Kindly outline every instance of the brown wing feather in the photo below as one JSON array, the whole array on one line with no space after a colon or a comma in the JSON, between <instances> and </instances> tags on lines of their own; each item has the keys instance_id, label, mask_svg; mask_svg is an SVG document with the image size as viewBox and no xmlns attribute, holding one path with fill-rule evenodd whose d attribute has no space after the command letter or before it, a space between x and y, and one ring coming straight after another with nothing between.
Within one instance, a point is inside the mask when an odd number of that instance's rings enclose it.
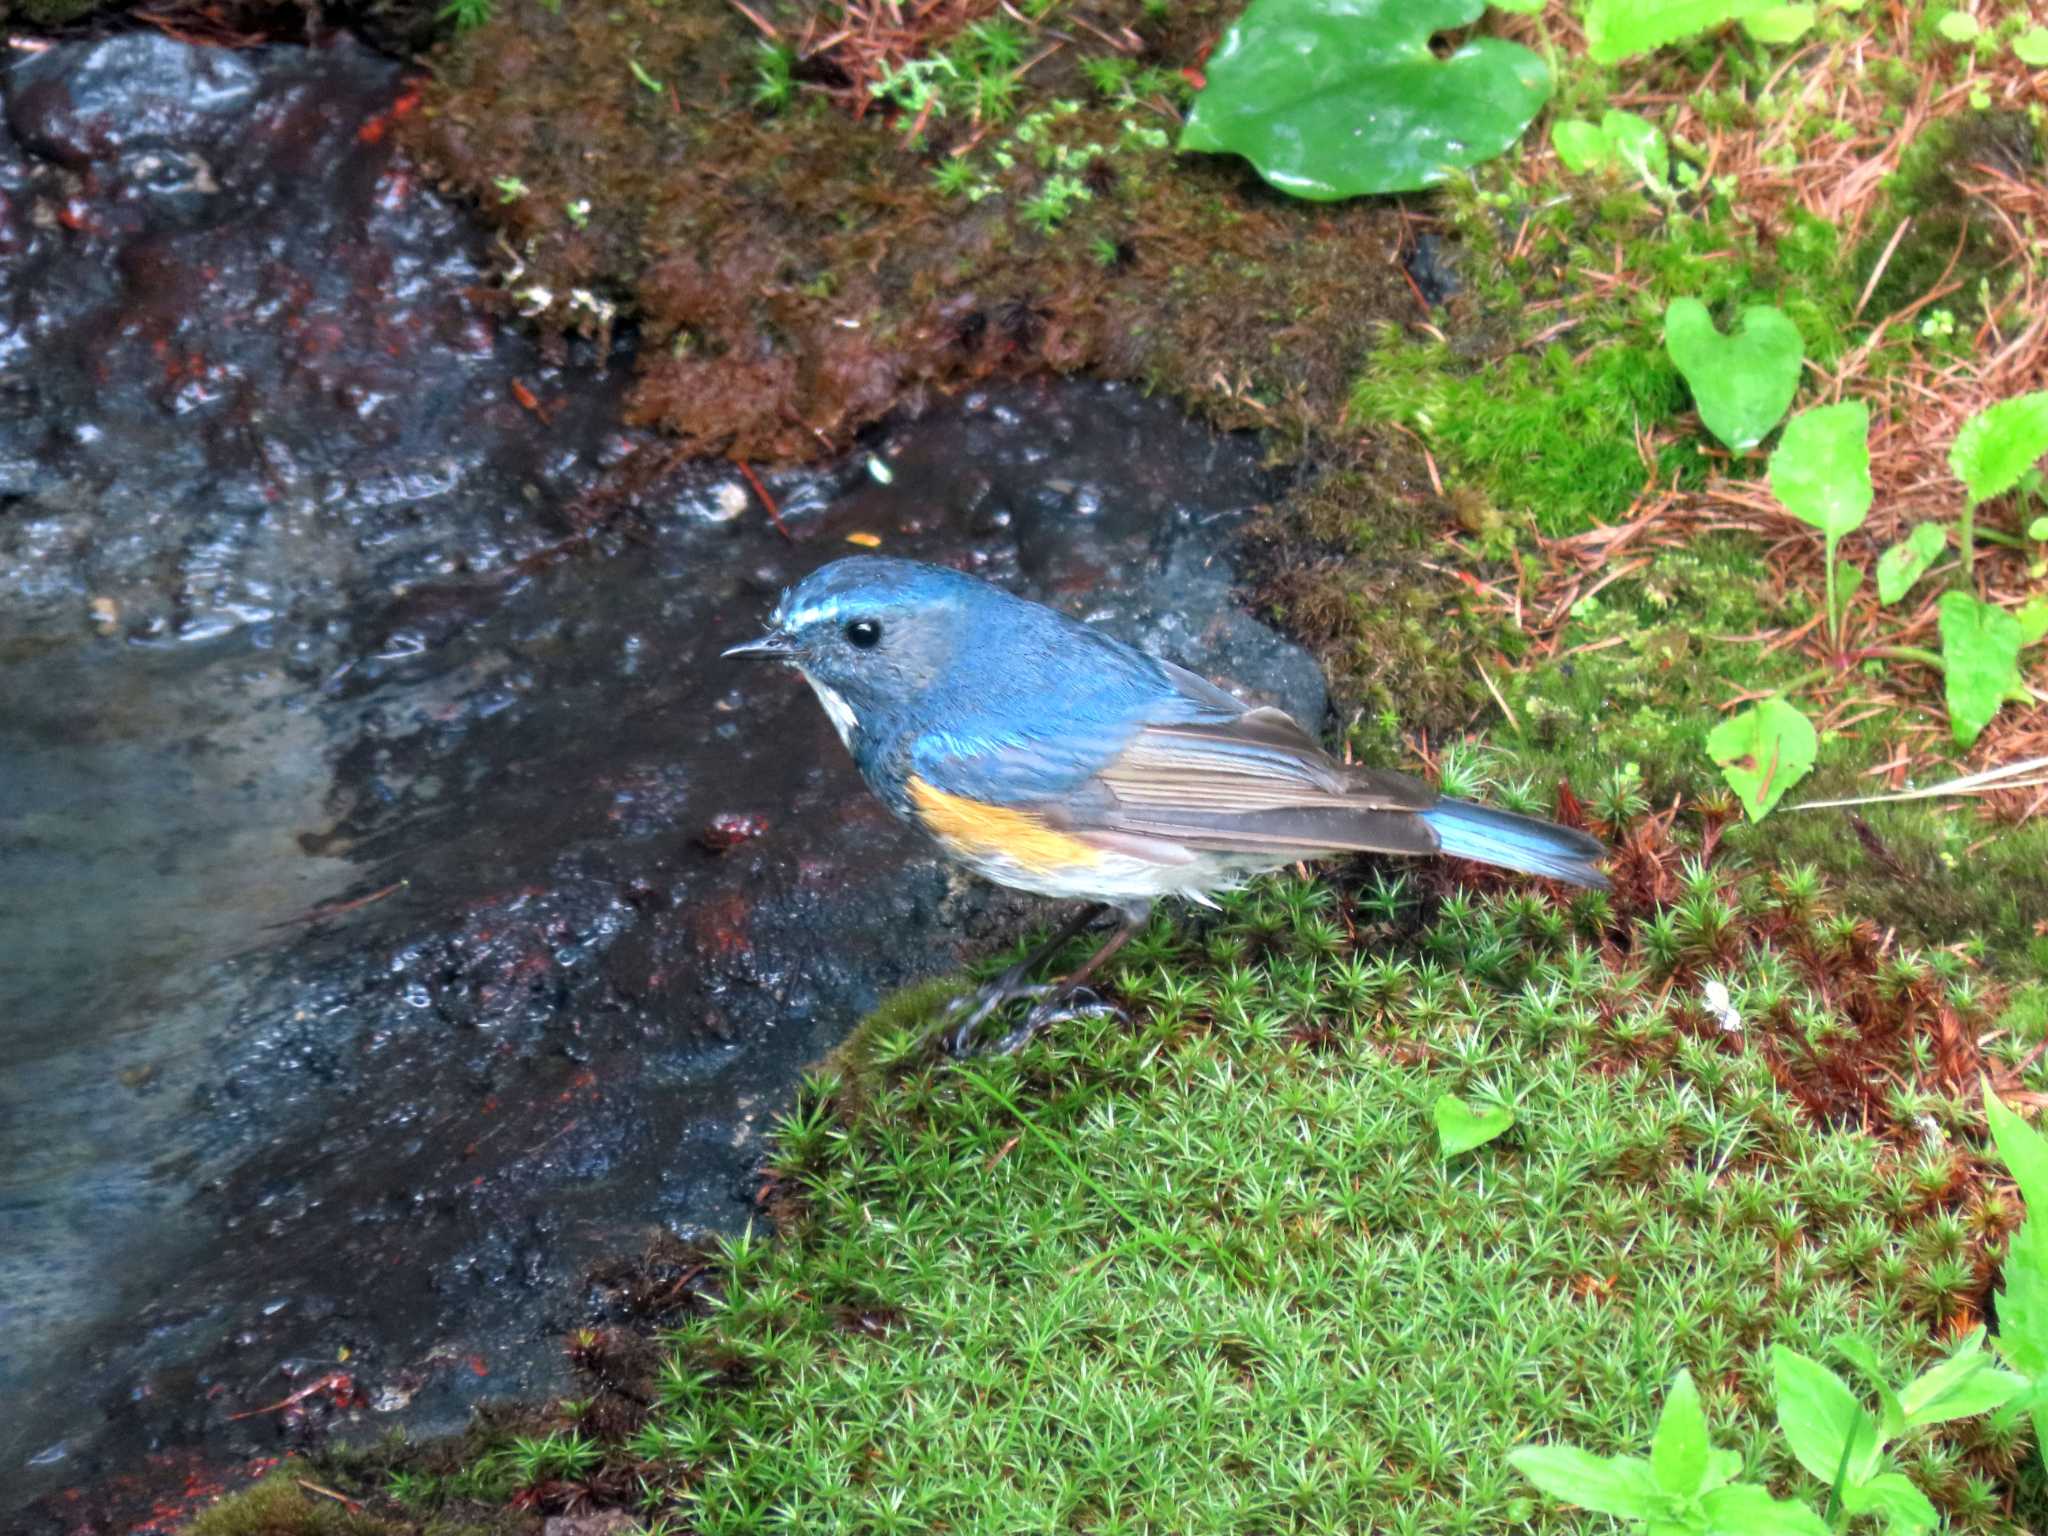
<instances>
[{"instance_id":1,"label":"brown wing feather","mask_svg":"<svg viewBox=\"0 0 2048 1536\"><path fill-rule=\"evenodd\" d=\"M1332 760L1296 721L1278 710L1259 708L1223 720L1147 727L1093 780L1094 793L1069 802L1068 814L1076 828L1172 840L1192 849L1215 851L1378 851L1427 854L1439 846L1433 829L1416 813L1436 803L1431 787L1405 775L1347 767Z\"/></svg>"}]
</instances>

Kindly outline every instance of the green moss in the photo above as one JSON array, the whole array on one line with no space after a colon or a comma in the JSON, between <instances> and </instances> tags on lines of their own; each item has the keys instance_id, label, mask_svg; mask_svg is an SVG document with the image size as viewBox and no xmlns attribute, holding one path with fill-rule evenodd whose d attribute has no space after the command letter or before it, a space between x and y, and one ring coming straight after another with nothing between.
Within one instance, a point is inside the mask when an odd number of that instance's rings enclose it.
<instances>
[{"instance_id":1,"label":"green moss","mask_svg":"<svg viewBox=\"0 0 2048 1536\"><path fill-rule=\"evenodd\" d=\"M728 1244L719 1307L678 1330L653 1416L619 1453L679 1522L707 1532L773 1529L1579 1530L1601 1523L1536 1501L1502 1459L1513 1444L1552 1437L1640 1452L1662 1384L1683 1364L1703 1382L1717 1435L1784 1490L1817 1499L1768 1426L1767 1344L1822 1350L1833 1332L1860 1332L1897 1368L1931 1357L1930 1325L1980 1301L1968 1224L1944 1223L1950 1185L1861 1131L1857 1111L1825 1121L1829 1056L1881 1039L1901 1063L1931 1016L1927 982L1880 1003L1871 972L1825 971L1826 914L1705 878L1673 912L1613 928L1603 901L1455 895L1427 913L1393 881L1355 893L1285 880L1229 897L1213 924L1153 925L1118 976L1133 1021L1075 1021L1018 1058L933 1066L903 1051L800 1108L778 1135L779 1170L803 1197L784 1241ZM2018 1432L1968 1423L1908 1461L1960 1530L2013 1529L1971 1491L2029 1453ZM1504 1139L1449 1165L1435 1157L1429 1108L1442 1092L1514 1104L1518 1123ZM1748 1021L1746 1043L1719 1035L1695 1002L1702 974L1727 976ZM1826 995L1873 999L1853 1040L1799 1029Z\"/></svg>"},{"instance_id":2,"label":"green moss","mask_svg":"<svg viewBox=\"0 0 2048 1536\"><path fill-rule=\"evenodd\" d=\"M200 1513L187 1528L188 1536L397 1536L408 1527L365 1513L339 1500L305 1490L296 1476L281 1472L249 1488L220 1500Z\"/></svg>"},{"instance_id":3,"label":"green moss","mask_svg":"<svg viewBox=\"0 0 2048 1536\"><path fill-rule=\"evenodd\" d=\"M1520 516L1546 536L1575 532L1597 522L1618 520L1654 474L1663 482L1698 483L1700 458L1690 443L1675 443L1660 451L1656 465L1644 464L1636 435L1673 417L1687 402L1685 386L1659 344L1614 342L1577 357L1555 342L1534 355L1520 351L1476 365L1462 362L1443 344L1413 344L1390 332L1383 335L1352 395L1353 413L1364 422L1397 422L1422 436L1452 480L1475 482L1495 505Z\"/></svg>"}]
</instances>

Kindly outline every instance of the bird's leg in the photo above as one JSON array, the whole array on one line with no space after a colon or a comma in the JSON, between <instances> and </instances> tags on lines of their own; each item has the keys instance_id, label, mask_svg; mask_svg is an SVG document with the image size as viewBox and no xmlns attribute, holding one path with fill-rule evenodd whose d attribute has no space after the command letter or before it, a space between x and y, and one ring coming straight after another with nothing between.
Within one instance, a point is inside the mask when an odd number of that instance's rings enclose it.
<instances>
[{"instance_id":1,"label":"bird's leg","mask_svg":"<svg viewBox=\"0 0 2048 1536\"><path fill-rule=\"evenodd\" d=\"M948 1016L966 1010L966 1015L950 1034L949 1047L954 1056L969 1054L979 1028L993 1012L1011 1002L1023 999L1039 1000L1054 988L1030 983L1031 976L1093 922L1105 909L1104 904L1092 904L1071 917L1049 940L975 992L954 999L947 1009Z\"/></svg>"},{"instance_id":2,"label":"bird's leg","mask_svg":"<svg viewBox=\"0 0 2048 1536\"><path fill-rule=\"evenodd\" d=\"M1087 984L1103 965L1145 927L1150 911L1150 902L1138 902L1120 906L1121 925L1079 969L1051 986L1016 1028L993 1047L994 1054L1013 1054L1048 1026L1071 1019L1112 1014L1122 1017L1122 1010L1100 998Z\"/></svg>"}]
</instances>

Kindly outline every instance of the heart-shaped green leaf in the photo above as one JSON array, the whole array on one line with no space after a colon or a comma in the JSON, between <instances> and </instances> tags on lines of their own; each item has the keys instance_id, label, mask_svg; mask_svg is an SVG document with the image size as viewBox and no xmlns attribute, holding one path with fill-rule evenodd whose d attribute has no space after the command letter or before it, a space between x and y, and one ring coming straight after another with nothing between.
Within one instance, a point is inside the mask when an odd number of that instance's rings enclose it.
<instances>
[{"instance_id":1,"label":"heart-shaped green leaf","mask_svg":"<svg viewBox=\"0 0 2048 1536\"><path fill-rule=\"evenodd\" d=\"M1733 334L1724 335L1716 328L1704 304L1690 297L1672 300L1665 315L1666 350L1690 388L1705 426L1731 450L1746 454L1783 418L1798 387L1804 345L1795 324L1774 306L1753 306L1744 311Z\"/></svg>"},{"instance_id":2,"label":"heart-shaped green leaf","mask_svg":"<svg viewBox=\"0 0 2048 1536\"><path fill-rule=\"evenodd\" d=\"M1960 590L1942 595L1938 610L1938 625L1945 668L1945 693L1955 740L1963 747L1971 746L2008 697L2025 697L2017 660L2025 642L2025 631L2019 618Z\"/></svg>"},{"instance_id":3,"label":"heart-shaped green leaf","mask_svg":"<svg viewBox=\"0 0 2048 1536\"><path fill-rule=\"evenodd\" d=\"M2048 67L2048 28L2033 26L2013 39L2011 46L2014 54L2021 62L2032 68Z\"/></svg>"},{"instance_id":4,"label":"heart-shaped green leaf","mask_svg":"<svg viewBox=\"0 0 2048 1536\"><path fill-rule=\"evenodd\" d=\"M1485 0L1253 0L1207 60L1206 80L1180 137L1182 150L1241 153L1277 189L1316 200L1420 189L1499 154L1514 144L1550 95L1551 79L1542 60L1525 48L1494 37L1472 37L1448 59L1438 59L1428 47L1433 34L1467 25L1481 16Z\"/></svg>"},{"instance_id":5,"label":"heart-shaped green leaf","mask_svg":"<svg viewBox=\"0 0 2048 1536\"><path fill-rule=\"evenodd\" d=\"M1760 820L1775 806L1789 788L1807 774L1816 759L1818 742L1813 726L1799 710L1781 698L1769 698L1718 724L1706 739L1709 756L1721 767L1724 779L1741 799L1750 820Z\"/></svg>"},{"instance_id":6,"label":"heart-shaped green leaf","mask_svg":"<svg viewBox=\"0 0 2048 1536\"><path fill-rule=\"evenodd\" d=\"M1877 566L1877 590L1880 603L1887 606L1901 599L1947 548L1948 530L1939 524L1923 523L1912 529L1907 538L1892 546L1880 556Z\"/></svg>"},{"instance_id":7,"label":"heart-shaped green leaf","mask_svg":"<svg viewBox=\"0 0 2048 1536\"><path fill-rule=\"evenodd\" d=\"M1972 502L1981 502L2012 490L2039 459L2048 453L2048 391L2038 391L2005 400L1970 418L1960 431L1948 456L1952 472L1963 482Z\"/></svg>"},{"instance_id":8,"label":"heart-shaped green leaf","mask_svg":"<svg viewBox=\"0 0 2048 1536\"><path fill-rule=\"evenodd\" d=\"M1513 1110L1499 1105L1475 1109L1453 1095L1444 1095L1436 1100L1433 1111L1442 1156L1448 1159L1481 1146L1497 1138L1514 1124Z\"/></svg>"},{"instance_id":9,"label":"heart-shaped green leaf","mask_svg":"<svg viewBox=\"0 0 2048 1536\"><path fill-rule=\"evenodd\" d=\"M1938 18L1936 29L1942 37L1952 42L1963 43L1974 41L1982 31L1981 25L1975 17L1964 11L1952 10Z\"/></svg>"},{"instance_id":10,"label":"heart-shaped green leaf","mask_svg":"<svg viewBox=\"0 0 2048 1536\"><path fill-rule=\"evenodd\" d=\"M1868 450L1869 406L1861 400L1807 409L1791 419L1768 463L1772 491L1789 512L1834 540L1861 526L1874 499Z\"/></svg>"}]
</instances>

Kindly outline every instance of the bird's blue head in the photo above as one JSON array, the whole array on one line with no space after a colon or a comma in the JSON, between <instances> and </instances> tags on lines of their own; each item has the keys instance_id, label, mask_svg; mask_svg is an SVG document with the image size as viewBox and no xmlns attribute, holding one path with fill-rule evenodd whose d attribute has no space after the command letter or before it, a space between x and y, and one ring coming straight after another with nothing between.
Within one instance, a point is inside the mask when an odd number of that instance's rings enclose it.
<instances>
[{"instance_id":1,"label":"bird's blue head","mask_svg":"<svg viewBox=\"0 0 2048 1536\"><path fill-rule=\"evenodd\" d=\"M760 638L724 651L725 656L763 656L782 660L799 670L817 693L833 723L851 747L860 728L888 718L920 699L947 671L989 613L1017 602L978 579L946 568L906 560L871 556L842 559L820 568L783 594L771 617L771 629Z\"/></svg>"}]
</instances>

